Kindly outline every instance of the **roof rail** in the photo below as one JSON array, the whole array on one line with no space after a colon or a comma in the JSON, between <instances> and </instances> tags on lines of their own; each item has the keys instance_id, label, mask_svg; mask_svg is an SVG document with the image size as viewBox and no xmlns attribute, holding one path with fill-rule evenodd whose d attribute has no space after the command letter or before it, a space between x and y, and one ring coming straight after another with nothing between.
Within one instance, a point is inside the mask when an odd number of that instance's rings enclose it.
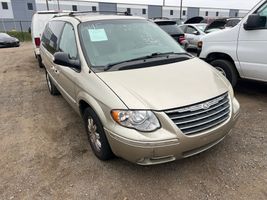
<instances>
[{"instance_id":1,"label":"roof rail","mask_svg":"<svg viewBox=\"0 0 267 200\"><path fill-rule=\"evenodd\" d=\"M131 16L133 16L128 12L127 11L125 12L109 11L72 11L74 12L69 12L69 16L76 16L81 14L94 13L108 13L120 15Z\"/></svg>"}]
</instances>

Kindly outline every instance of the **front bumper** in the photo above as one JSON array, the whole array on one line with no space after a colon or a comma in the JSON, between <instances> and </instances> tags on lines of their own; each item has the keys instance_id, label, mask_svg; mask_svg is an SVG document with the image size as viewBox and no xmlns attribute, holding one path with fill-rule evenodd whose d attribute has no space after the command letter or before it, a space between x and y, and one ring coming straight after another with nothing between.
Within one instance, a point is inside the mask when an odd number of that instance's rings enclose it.
<instances>
[{"instance_id":1,"label":"front bumper","mask_svg":"<svg viewBox=\"0 0 267 200\"><path fill-rule=\"evenodd\" d=\"M106 133L109 143L114 154L127 160L131 162L136 163L140 165L148 165L159 164L168 162L183 158L189 157L195 155L208 149L212 147L222 141L227 134L230 133L239 115L239 106L238 102L234 99L233 104L232 115L226 122L219 126L213 129L204 132L199 134L187 136L180 131L179 130L175 133L176 137L163 140L155 141L138 141L123 137L119 134L105 128ZM165 129L160 129L156 131L161 135L170 135L169 131ZM129 129L124 129L124 131Z\"/></svg>"}]
</instances>

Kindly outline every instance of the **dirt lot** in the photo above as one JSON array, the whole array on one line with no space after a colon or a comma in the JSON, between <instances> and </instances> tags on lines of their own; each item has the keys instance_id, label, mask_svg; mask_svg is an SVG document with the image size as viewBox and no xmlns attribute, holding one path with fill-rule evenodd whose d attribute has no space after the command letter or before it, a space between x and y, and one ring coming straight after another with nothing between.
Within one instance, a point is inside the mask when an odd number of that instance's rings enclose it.
<instances>
[{"instance_id":1,"label":"dirt lot","mask_svg":"<svg viewBox=\"0 0 267 200\"><path fill-rule=\"evenodd\" d=\"M20 48L0 49L0 169L0 199L118 199L122 200L143 199L230 199L267 200L267 85L261 83L245 82L240 83L236 90L236 95L242 106L241 116L232 133L221 143L212 149L194 157L162 165L144 167L135 165L118 158L107 162L99 161L93 154L88 144L82 121L61 96L55 97L49 95L45 81L44 70L37 67L37 63L33 55L33 51L30 43L24 43Z\"/></svg>"}]
</instances>

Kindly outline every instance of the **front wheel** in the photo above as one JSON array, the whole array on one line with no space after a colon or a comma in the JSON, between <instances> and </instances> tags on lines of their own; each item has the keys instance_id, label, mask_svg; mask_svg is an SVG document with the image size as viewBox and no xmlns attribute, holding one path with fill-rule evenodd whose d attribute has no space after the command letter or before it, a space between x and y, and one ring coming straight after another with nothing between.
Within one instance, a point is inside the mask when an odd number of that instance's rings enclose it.
<instances>
[{"instance_id":1,"label":"front wheel","mask_svg":"<svg viewBox=\"0 0 267 200\"><path fill-rule=\"evenodd\" d=\"M105 134L104 129L100 120L96 114L92 109L88 107L88 108L85 109L83 117L84 118L85 126L91 148L96 156L97 157L101 160L108 160L112 158L114 156L111 149Z\"/></svg>"},{"instance_id":2,"label":"front wheel","mask_svg":"<svg viewBox=\"0 0 267 200\"><path fill-rule=\"evenodd\" d=\"M219 59L217 60L213 60L213 61L209 63L213 66L225 76L229 81L233 87L235 86L237 82L238 76L237 72L233 63L227 60Z\"/></svg>"}]
</instances>

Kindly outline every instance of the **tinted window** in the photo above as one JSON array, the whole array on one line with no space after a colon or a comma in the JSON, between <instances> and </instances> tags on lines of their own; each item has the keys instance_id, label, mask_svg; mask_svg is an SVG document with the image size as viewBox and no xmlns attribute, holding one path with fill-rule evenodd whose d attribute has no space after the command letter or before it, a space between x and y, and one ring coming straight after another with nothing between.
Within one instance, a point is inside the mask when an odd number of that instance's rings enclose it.
<instances>
[{"instance_id":1,"label":"tinted window","mask_svg":"<svg viewBox=\"0 0 267 200\"><path fill-rule=\"evenodd\" d=\"M59 48L59 50L63 52L68 53L70 58L75 59L78 57L77 52L77 47L75 38L75 34L72 25L71 25L67 23L66 24L64 27L60 41Z\"/></svg>"},{"instance_id":2,"label":"tinted window","mask_svg":"<svg viewBox=\"0 0 267 200\"><path fill-rule=\"evenodd\" d=\"M64 24L64 22L60 21L52 21L47 24L44 32L42 38L42 43L45 48L52 54L53 54L57 51L58 47L58 46L60 35L62 31Z\"/></svg>"},{"instance_id":3,"label":"tinted window","mask_svg":"<svg viewBox=\"0 0 267 200\"><path fill-rule=\"evenodd\" d=\"M177 22L170 22L166 21L168 22L156 22L156 24L157 24L165 31L169 34L171 35L180 34L184 34L183 30L175 23Z\"/></svg>"}]
</instances>

